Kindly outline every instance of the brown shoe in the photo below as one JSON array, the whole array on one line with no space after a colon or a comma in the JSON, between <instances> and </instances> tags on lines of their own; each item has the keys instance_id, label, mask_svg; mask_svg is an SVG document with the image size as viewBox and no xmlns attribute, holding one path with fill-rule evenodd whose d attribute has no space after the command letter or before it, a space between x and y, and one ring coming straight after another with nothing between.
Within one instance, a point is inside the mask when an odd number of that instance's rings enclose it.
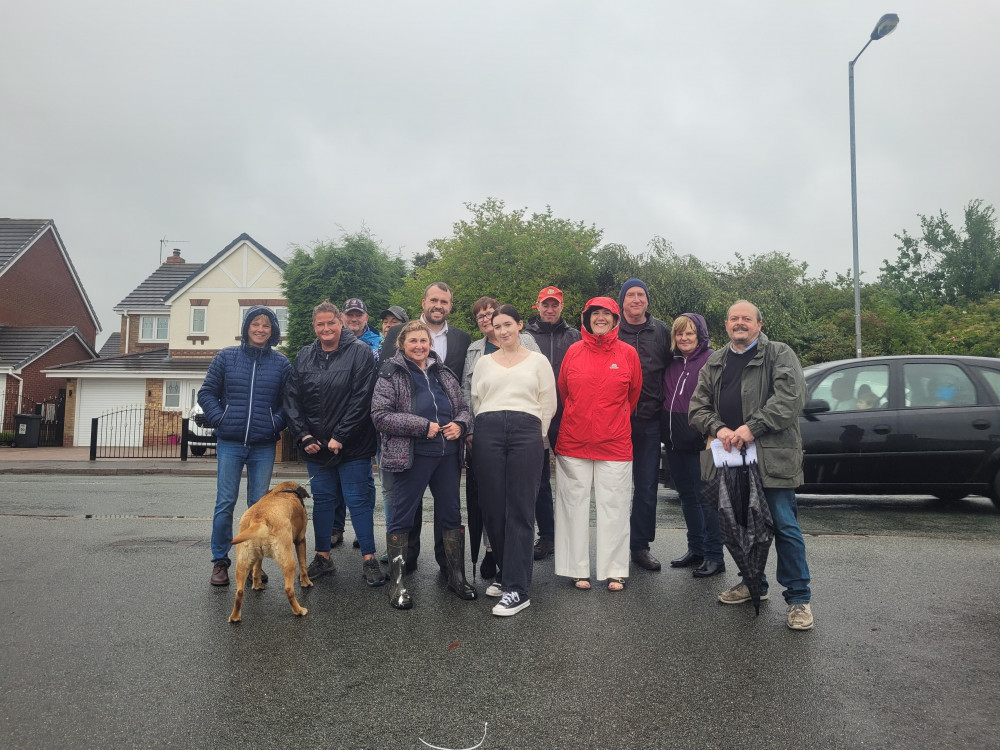
<instances>
[{"instance_id":1,"label":"brown shoe","mask_svg":"<svg viewBox=\"0 0 1000 750\"><path fill-rule=\"evenodd\" d=\"M554 553L554 544L553 540L543 538L539 538L536 542L534 546L533 556L535 561L544 559Z\"/></svg>"},{"instance_id":2,"label":"brown shoe","mask_svg":"<svg viewBox=\"0 0 1000 750\"><path fill-rule=\"evenodd\" d=\"M224 562L218 562L214 565L210 581L213 586L225 586L229 585L230 581L228 573L228 565Z\"/></svg>"},{"instance_id":3,"label":"brown shoe","mask_svg":"<svg viewBox=\"0 0 1000 750\"><path fill-rule=\"evenodd\" d=\"M344 533L344 529L333 529L331 537L331 548L337 547L339 545L343 543Z\"/></svg>"},{"instance_id":4,"label":"brown shoe","mask_svg":"<svg viewBox=\"0 0 1000 750\"><path fill-rule=\"evenodd\" d=\"M660 561L653 557L648 549L633 549L631 552L632 561L639 566L647 570L653 571L657 571L661 570L661 565Z\"/></svg>"}]
</instances>

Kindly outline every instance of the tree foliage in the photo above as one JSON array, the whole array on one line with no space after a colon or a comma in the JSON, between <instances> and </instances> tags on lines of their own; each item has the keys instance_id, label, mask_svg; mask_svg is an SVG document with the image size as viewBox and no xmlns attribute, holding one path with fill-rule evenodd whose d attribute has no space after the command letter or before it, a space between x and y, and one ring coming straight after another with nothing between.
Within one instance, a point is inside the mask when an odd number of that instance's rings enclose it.
<instances>
[{"instance_id":1,"label":"tree foliage","mask_svg":"<svg viewBox=\"0 0 1000 750\"><path fill-rule=\"evenodd\" d=\"M313 338L310 322L311 307L327 296L339 305L348 297L359 296L376 312L389 304L400 304L417 315L426 285L440 280L454 289L453 322L478 336L470 308L484 294L515 305L527 319L541 287L552 283L565 292L565 316L575 324L585 301L598 294L616 297L624 280L638 276L650 289L650 312L668 323L684 311L704 314L715 347L728 341L723 327L727 309L736 299L748 299L761 309L767 335L792 346L804 364L851 358L855 353L853 278L850 272L816 278L808 277L808 265L780 252L743 256L724 264L708 263L692 255L679 255L666 239L655 236L641 253L632 253L624 244L602 243L603 232L595 226L556 217L550 208L530 215L526 209L507 209L501 200L491 198L466 205L470 216L454 224L451 235L429 241L427 251L416 255L410 268L400 257L391 257L367 231L342 237L338 243L317 243L309 249L296 248L283 279L289 303L289 352L294 353ZM860 287L863 355L938 353L1000 356L1000 245L994 208L974 199L966 206L963 226L954 228L945 213L920 217L920 236L897 235L901 243L895 263L884 262L878 282Z\"/></svg>"},{"instance_id":2,"label":"tree foliage","mask_svg":"<svg viewBox=\"0 0 1000 750\"><path fill-rule=\"evenodd\" d=\"M400 257L392 257L368 231L356 233L342 236L338 242L317 242L308 248L296 246L283 274L283 286L288 303L289 327L285 350L291 357L314 339L311 323L312 308L327 297L340 308L349 297L361 298L368 306L370 314L377 318L379 312L390 304L393 294L398 290L407 271L406 263Z\"/></svg>"},{"instance_id":3,"label":"tree foliage","mask_svg":"<svg viewBox=\"0 0 1000 750\"><path fill-rule=\"evenodd\" d=\"M418 309L426 286L436 281L445 281L453 290L455 323L475 334L478 330L471 315L471 305L480 297L486 295L515 306L527 320L540 289L546 285L555 285L563 291L567 314L572 319L596 290L592 256L601 239L602 232L594 226L555 217L551 209L528 216L526 209L507 210L502 200L488 198L481 204L467 203L471 218L454 223L451 237L432 239L427 245L436 258L406 281L402 294L395 300L410 309Z\"/></svg>"},{"instance_id":4,"label":"tree foliage","mask_svg":"<svg viewBox=\"0 0 1000 750\"><path fill-rule=\"evenodd\" d=\"M995 210L978 199L967 204L964 213L964 226L957 230L942 210L935 216L920 215L921 233L916 238L904 230L896 236L901 242L896 262L884 261L878 284L895 294L900 306L908 310L924 310L934 307L943 300L952 305L960 299L976 301L1000 291L1000 238L997 231Z\"/></svg>"}]
</instances>

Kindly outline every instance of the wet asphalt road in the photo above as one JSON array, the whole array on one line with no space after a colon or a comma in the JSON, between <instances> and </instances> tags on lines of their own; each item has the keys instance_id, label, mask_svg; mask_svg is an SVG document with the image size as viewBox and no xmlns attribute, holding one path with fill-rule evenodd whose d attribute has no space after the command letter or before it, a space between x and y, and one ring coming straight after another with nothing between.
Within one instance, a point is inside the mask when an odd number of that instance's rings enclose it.
<instances>
[{"instance_id":1,"label":"wet asphalt road","mask_svg":"<svg viewBox=\"0 0 1000 750\"><path fill-rule=\"evenodd\" d=\"M918 499L803 498L801 515L813 577L815 630L801 634L787 629L777 586L757 619L750 608L717 605L714 594L736 581L735 572L699 581L685 571L650 573L634 568L624 593L579 592L553 574L552 558L536 564L531 607L511 619L490 616L491 599L461 602L446 590L429 555L430 529L425 526L422 568L413 576L414 610L399 613L388 606L384 589L369 589L362 583L359 554L347 544L333 552L339 571L298 596L310 614L293 618L270 560L268 591L248 593L241 625L227 623L234 590L208 586L210 513L214 481L199 477L88 477L0 475L0 609L2 613L0 747L381 748L471 747L494 748L963 748L1000 745L995 692L1000 680L1000 514L981 497L950 504ZM664 561L684 550L683 522L672 492L663 490L654 553ZM775 577L773 553L766 572Z\"/></svg>"}]
</instances>

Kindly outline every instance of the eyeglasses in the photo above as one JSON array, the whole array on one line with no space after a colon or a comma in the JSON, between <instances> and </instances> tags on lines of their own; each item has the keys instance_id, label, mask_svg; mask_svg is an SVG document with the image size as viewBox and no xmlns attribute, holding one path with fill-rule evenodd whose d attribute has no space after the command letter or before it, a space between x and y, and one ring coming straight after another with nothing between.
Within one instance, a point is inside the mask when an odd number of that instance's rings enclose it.
<instances>
[{"instance_id":1,"label":"eyeglasses","mask_svg":"<svg viewBox=\"0 0 1000 750\"><path fill-rule=\"evenodd\" d=\"M488 311L485 311L476 316L476 321L481 322L486 321L492 319L494 313L493 309Z\"/></svg>"}]
</instances>

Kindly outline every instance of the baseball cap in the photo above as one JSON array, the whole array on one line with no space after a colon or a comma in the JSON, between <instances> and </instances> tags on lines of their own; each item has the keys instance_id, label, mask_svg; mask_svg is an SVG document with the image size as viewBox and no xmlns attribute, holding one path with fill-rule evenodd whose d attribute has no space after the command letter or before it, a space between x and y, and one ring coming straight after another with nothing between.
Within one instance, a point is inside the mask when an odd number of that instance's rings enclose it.
<instances>
[{"instance_id":1,"label":"baseball cap","mask_svg":"<svg viewBox=\"0 0 1000 750\"><path fill-rule=\"evenodd\" d=\"M346 312L354 310L360 311L367 314L367 309L365 303L361 300L357 298L350 298L345 302L342 311Z\"/></svg>"},{"instance_id":2,"label":"baseball cap","mask_svg":"<svg viewBox=\"0 0 1000 750\"><path fill-rule=\"evenodd\" d=\"M386 316L390 315L404 323L409 322L409 316L401 306L394 305L381 312L380 319L384 320Z\"/></svg>"},{"instance_id":3,"label":"baseball cap","mask_svg":"<svg viewBox=\"0 0 1000 750\"><path fill-rule=\"evenodd\" d=\"M537 302L532 307L537 309L539 303L546 299L554 298L561 303L563 302L563 294L561 290L553 286L549 286L544 288L539 292Z\"/></svg>"}]
</instances>

